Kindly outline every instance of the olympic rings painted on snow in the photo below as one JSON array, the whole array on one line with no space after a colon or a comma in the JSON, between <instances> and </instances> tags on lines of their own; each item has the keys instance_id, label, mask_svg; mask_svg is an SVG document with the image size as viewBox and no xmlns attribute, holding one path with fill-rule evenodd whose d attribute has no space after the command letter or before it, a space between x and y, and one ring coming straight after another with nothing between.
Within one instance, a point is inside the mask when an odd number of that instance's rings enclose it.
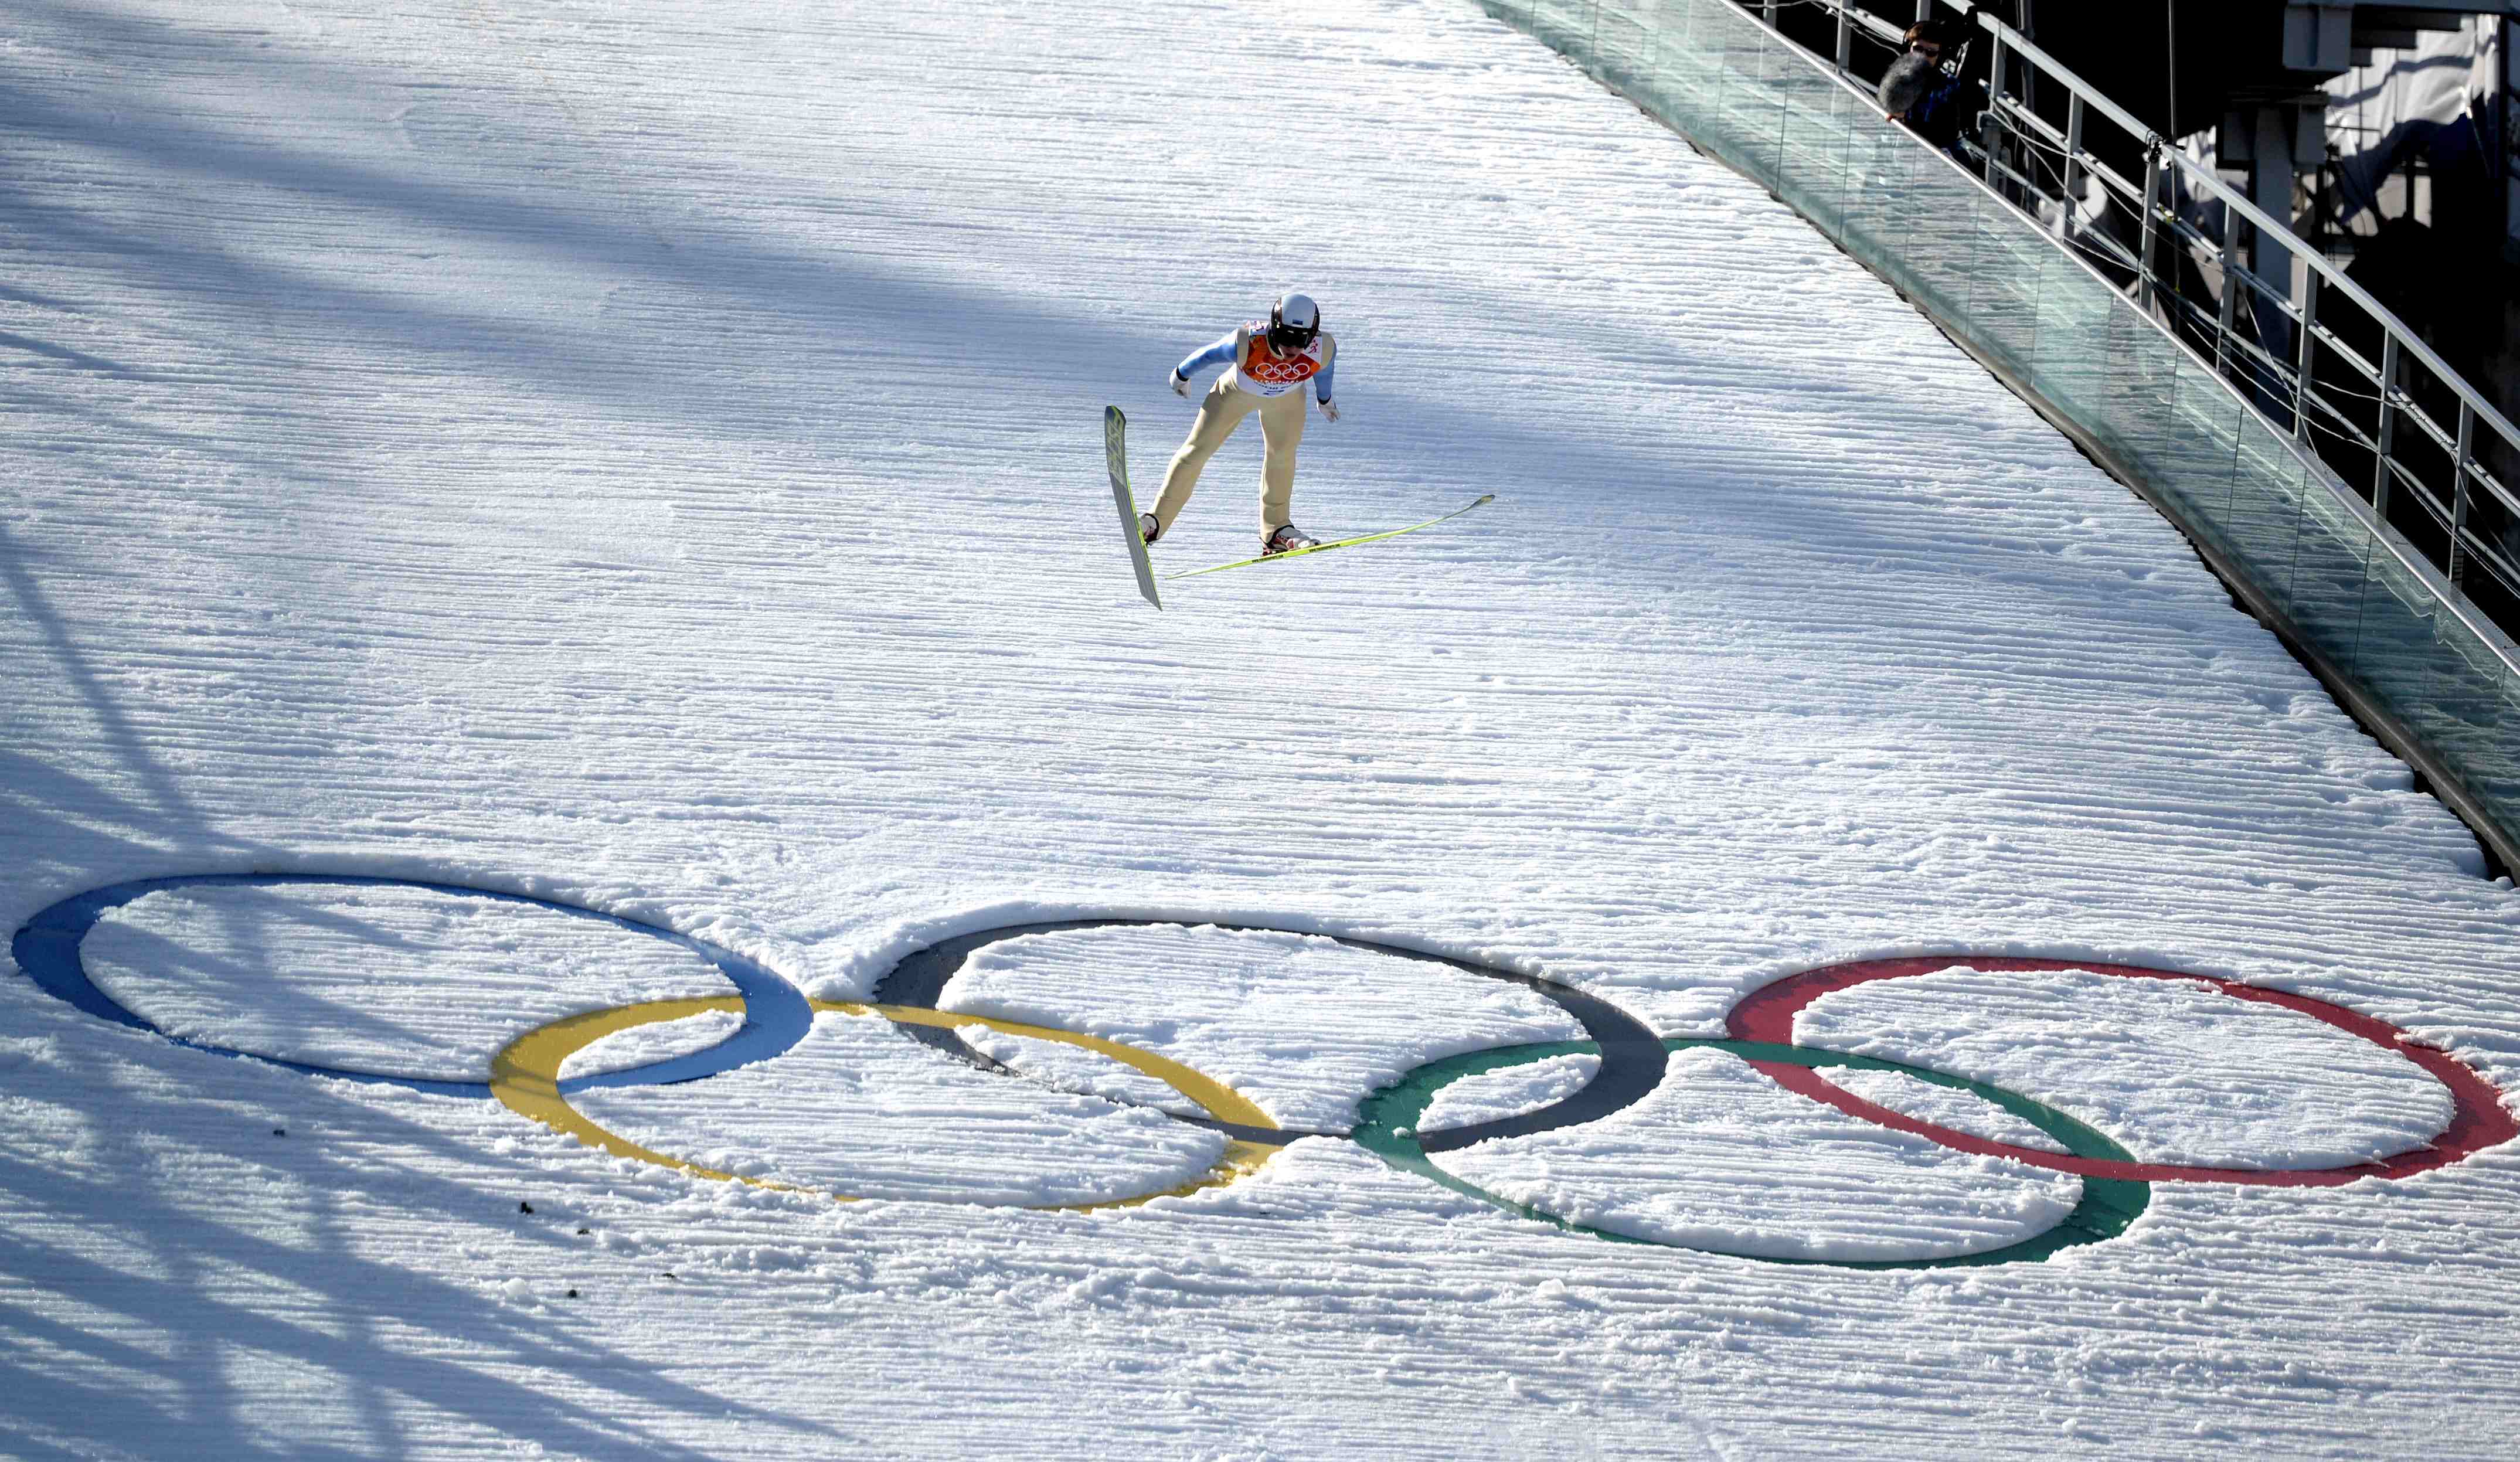
<instances>
[{"instance_id":1,"label":"olympic rings painted on snow","mask_svg":"<svg viewBox=\"0 0 2520 1462\"><path fill-rule=\"evenodd\" d=\"M774 973L718 945L643 922L549 899L447 883L350 875L196 875L122 883L57 902L16 932L11 953L41 988L88 1013L202 1051L326 1075L463 1097L488 1097L601 1151L703 1177L784 1191L813 1191L710 1168L637 1145L588 1119L567 1097L588 1088L695 1081L785 1055L808 1034L817 1011L882 1017L909 1036L980 1070L1017 1074L966 1044L956 1030L974 1026L1097 1052L1161 1081L1201 1109L1201 1116L1165 1115L1226 1135L1225 1154L1199 1178L1165 1190L1057 1208L1082 1210L1127 1206L1221 1186L1256 1171L1278 1149L1301 1137L1350 1137L1393 1165L1509 1211L1566 1230L1623 1242L1655 1243L1584 1225L1494 1195L1436 1165L1434 1154L1597 1120L1641 1101L1662 1081L1669 1051L1702 1047L1732 1053L1781 1086L1857 1118L1970 1155L1999 1157L2083 1178L2079 1204L2048 1231L1991 1251L1926 1259L1845 1260L1739 1255L1735 1257L1860 1268L1918 1268L2026 1261L2119 1235L2146 1208L2150 1182L2186 1181L2309 1186L2426 1172L2520 1135L2498 1090L2467 1065L2385 1023L2311 997L2179 972L2089 962L1957 955L1841 964L1790 977L1746 995L1728 1016L1729 1039L1662 1038L1618 1007L1569 985L1462 959L1339 937L1339 945L1517 983L1549 999L1586 1030L1588 1040L1517 1045L1432 1061L1365 1098L1353 1133L1285 1130L1239 1093L1169 1058L1082 1032L936 1009L946 982L972 950L1030 934L1134 927L1180 927L1182 921L1085 919L1009 926L954 937L907 954L878 982L872 1002L811 1001ZM650 1001L564 1017L513 1039L496 1054L487 1082L447 1081L302 1063L174 1036L108 996L86 974L79 946L104 913L155 891L198 887L294 886L392 887L521 904L602 920L629 932L680 943L713 964L736 987L736 995ZM1825 993L1956 968L1997 972L2088 972L2115 978L2191 981L2239 999L2297 1011L2402 1056L2442 1082L2453 1097L2453 1120L2429 1147L2369 1163L2323 1169L2246 1169L2140 1162L2101 1134L2048 1105L1966 1076L1791 1044L1793 1016ZM1471 1075L1577 1051L1600 1057L1594 1078L1570 1096L1514 1116L1427 1134L1414 1124L1443 1087ZM2033 1123L2068 1149L2060 1155L1979 1137L1867 1103L1821 1074L1830 1069L1889 1070L1978 1096ZM567 1057L608 1034L702 1013L741 1011L741 1028L707 1049L619 1072L562 1079ZM1244 926L1199 926L1243 932L1302 933Z\"/></svg>"}]
</instances>

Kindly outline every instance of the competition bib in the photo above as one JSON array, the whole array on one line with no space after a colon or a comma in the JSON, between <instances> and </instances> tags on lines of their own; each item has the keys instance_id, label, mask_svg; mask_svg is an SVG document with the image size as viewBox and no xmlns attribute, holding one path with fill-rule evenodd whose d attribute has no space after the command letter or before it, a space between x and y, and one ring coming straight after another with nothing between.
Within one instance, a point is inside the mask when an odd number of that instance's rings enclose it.
<instances>
[{"instance_id":1,"label":"competition bib","mask_svg":"<svg viewBox=\"0 0 2520 1462\"><path fill-rule=\"evenodd\" d=\"M1325 363L1325 338L1318 337L1302 350L1284 354L1275 349L1268 341L1265 322L1252 325L1248 341L1237 369L1238 387L1265 397L1276 397L1297 388L1320 372Z\"/></svg>"}]
</instances>

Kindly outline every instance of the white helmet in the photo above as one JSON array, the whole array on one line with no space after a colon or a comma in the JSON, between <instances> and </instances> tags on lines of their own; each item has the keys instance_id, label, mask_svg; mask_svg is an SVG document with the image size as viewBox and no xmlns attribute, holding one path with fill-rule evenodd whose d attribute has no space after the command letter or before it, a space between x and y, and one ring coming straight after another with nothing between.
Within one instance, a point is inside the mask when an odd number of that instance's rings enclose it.
<instances>
[{"instance_id":1,"label":"white helmet","mask_svg":"<svg viewBox=\"0 0 2520 1462\"><path fill-rule=\"evenodd\" d=\"M1319 334L1321 326L1320 312L1314 300L1306 295L1290 292L1281 297L1273 307L1268 333L1272 345L1289 349L1301 349L1311 345Z\"/></svg>"}]
</instances>

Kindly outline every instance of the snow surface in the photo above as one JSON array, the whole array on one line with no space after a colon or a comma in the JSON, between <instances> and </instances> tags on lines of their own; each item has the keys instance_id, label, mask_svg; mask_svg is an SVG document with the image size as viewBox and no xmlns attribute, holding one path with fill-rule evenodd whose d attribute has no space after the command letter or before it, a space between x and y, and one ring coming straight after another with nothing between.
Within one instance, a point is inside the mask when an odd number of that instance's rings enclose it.
<instances>
[{"instance_id":1,"label":"snow surface","mask_svg":"<svg viewBox=\"0 0 2520 1462\"><path fill-rule=\"evenodd\" d=\"M636 1026L602 1037L571 1053L560 1066L559 1075L563 1079L620 1072L699 1052L714 1047L742 1027L742 1017L734 1011L708 1011L677 1019Z\"/></svg>"},{"instance_id":2,"label":"snow surface","mask_svg":"<svg viewBox=\"0 0 2520 1462\"><path fill-rule=\"evenodd\" d=\"M152 891L103 915L81 948L90 979L119 1003L169 1033L225 1048L343 1070L445 1080L486 1080L495 1054L517 1036L562 1016L652 999L733 994L736 987L698 951L667 939L639 937L598 917L502 900L396 887L290 885L195 887Z\"/></svg>"},{"instance_id":3,"label":"snow surface","mask_svg":"<svg viewBox=\"0 0 2520 1462\"><path fill-rule=\"evenodd\" d=\"M1857 1120L1783 1090L1730 1053L1692 1048L1674 1053L1668 1074L1649 1099L1604 1119L1542 1134L1486 1141L1434 1159L1437 1165L1502 1197L1585 1225L1634 1237L1736 1255L1844 1260L1938 1257L1984 1252L2026 1241L2055 1226L2081 1201L2082 1180L2001 1159L1964 1157L1915 1137Z\"/></svg>"},{"instance_id":4,"label":"snow surface","mask_svg":"<svg viewBox=\"0 0 2520 1462\"><path fill-rule=\"evenodd\" d=\"M1065 932L1013 937L982 948L947 983L940 1008L1080 1030L1178 1060L1249 1097L1282 1125L1302 1130L1346 1131L1363 1097L1428 1062L1461 1052L1584 1036L1579 1023L1530 988L1423 961L1342 945L1324 937L1279 933L1159 927Z\"/></svg>"},{"instance_id":5,"label":"snow surface","mask_svg":"<svg viewBox=\"0 0 2520 1462\"><path fill-rule=\"evenodd\" d=\"M2123 978L2081 972L2015 974L1958 969L1832 992L1796 1014L1795 1042L1870 1056L1983 1080L2059 1109L2113 1138L2138 1160L2252 1168L2341 1166L2424 1147L2449 1124L2454 1107L2449 1089L2405 1057L2297 1011L2239 1000L2202 982Z\"/></svg>"},{"instance_id":6,"label":"snow surface","mask_svg":"<svg viewBox=\"0 0 2520 1462\"><path fill-rule=\"evenodd\" d=\"M1828 1069L1824 1074L1833 1084L1863 1099L1892 1111L1963 1133L2044 1152L2064 1154L2068 1147L2027 1120L1976 1096L1898 1072Z\"/></svg>"},{"instance_id":7,"label":"snow surface","mask_svg":"<svg viewBox=\"0 0 2520 1462\"><path fill-rule=\"evenodd\" d=\"M133 879L258 870L416 878L555 897L735 947L815 994L863 998L901 955L965 932L1075 917L1250 925L1409 945L1579 984L1675 1035L1716 1035L1738 996L1794 972L1863 956L1979 952L2149 964L2297 988L2390 1022L2520 1083L2520 905L2459 826L2211 580L2175 533L1784 208L1463 0L1174 0L1148 5L28 0L0 43L0 929L78 892ZM499 1106L228 1061L95 1020L20 981L0 982L0 1289L12 1327L0 1426L25 1455L788 1457L1016 1451L1047 1456L2505 1456L2520 1410L2519 1156L2500 1148L2413 1179L2307 1190L2162 1183L2129 1233L2036 1263L1927 1272L1776 1265L1571 1236L1445 1190L1339 1139L1304 1139L1231 1188L1086 1214L776 1193L608 1156ZM589 1102L677 1153L963 1198L1159 1178L1196 1161L1180 1124L960 1067L864 1020L824 1019L805 1050L686 1087L603 1090ZM1564 1133L1491 1174L1649 1221L1899 1252L2018 1228L2049 1180L1917 1154L1697 1062L1616 1129L1640 1170L1611 1173ZM1167 367L1289 286L1314 294L1340 342L1342 421L1307 430L1294 517L1316 533L1412 524L1495 491L1479 515L1395 542L1180 583L1160 616L1136 600L1102 482L1101 410L1126 410L1142 492L1189 425ZM1368 1002L1283 998L1255 952L1230 985L1269 1019L1226 1021L1212 969L1138 973L1083 954L1121 988L1006 978L1067 1024L1164 1021L1285 1112L1335 1116L1379 1073L1528 1024L1488 982L1355 979ZM518 991L450 927L438 962L379 950L362 1004L464 1011L452 1060ZM1157 556L1173 569L1245 554L1260 444L1245 429ZM293 1006L212 981L199 997L222 1029L346 1047ZM242 947L195 918L175 950L115 969L169 1001ZM2377 1138L2365 1082L2346 1105L2245 1127L2273 1146ZM2222 1069L2169 1062L2130 1124L2159 1140ZM2205 1044L2220 1018L2152 1001L2125 1016L2149 1047ZM2041 1069L2067 1112L2115 1089ZM1703 1120L1724 1090L1775 1119Z\"/></svg>"},{"instance_id":8,"label":"snow surface","mask_svg":"<svg viewBox=\"0 0 2520 1462\"><path fill-rule=\"evenodd\" d=\"M1224 1155L1224 1137L1163 1117L1086 1096L1059 1096L973 1070L910 1041L879 1017L823 1013L804 1041L787 1056L703 1081L584 1090L571 1097L579 1112L633 1143L714 1169L859 1198L927 1198L989 1204L1055 1206L1108 1201L1173 1188L1197 1178Z\"/></svg>"},{"instance_id":9,"label":"snow surface","mask_svg":"<svg viewBox=\"0 0 2520 1462\"><path fill-rule=\"evenodd\" d=\"M1105 1054L1061 1042L999 1031L975 1023L953 1028L970 1049L1058 1090L1103 1097L1111 1101L1185 1116L1202 1116L1199 1106L1164 1081L1125 1066Z\"/></svg>"},{"instance_id":10,"label":"snow surface","mask_svg":"<svg viewBox=\"0 0 2520 1462\"><path fill-rule=\"evenodd\" d=\"M1578 1053L1552 1057L1462 1078L1443 1087L1416 1123L1417 1131L1429 1132L1476 1124L1536 1110L1575 1093L1590 1081L1601 1065L1598 1056Z\"/></svg>"}]
</instances>

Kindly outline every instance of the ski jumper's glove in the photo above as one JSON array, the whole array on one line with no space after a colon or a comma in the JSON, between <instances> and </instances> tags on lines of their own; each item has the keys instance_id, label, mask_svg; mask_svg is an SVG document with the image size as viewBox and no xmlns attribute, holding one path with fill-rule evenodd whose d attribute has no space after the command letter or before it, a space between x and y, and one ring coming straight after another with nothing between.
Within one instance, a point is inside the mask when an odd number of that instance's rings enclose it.
<instances>
[{"instance_id":1,"label":"ski jumper's glove","mask_svg":"<svg viewBox=\"0 0 2520 1462\"><path fill-rule=\"evenodd\" d=\"M1339 418L1340 414L1339 410L1330 399L1325 397L1319 399L1318 403L1325 418L1329 421L1336 422Z\"/></svg>"},{"instance_id":2,"label":"ski jumper's glove","mask_svg":"<svg viewBox=\"0 0 2520 1462\"><path fill-rule=\"evenodd\" d=\"M1176 395L1191 396L1191 378L1193 373L1218 365L1231 365L1236 359L1241 343L1241 332L1231 332L1186 358L1175 369L1169 379Z\"/></svg>"}]
</instances>

